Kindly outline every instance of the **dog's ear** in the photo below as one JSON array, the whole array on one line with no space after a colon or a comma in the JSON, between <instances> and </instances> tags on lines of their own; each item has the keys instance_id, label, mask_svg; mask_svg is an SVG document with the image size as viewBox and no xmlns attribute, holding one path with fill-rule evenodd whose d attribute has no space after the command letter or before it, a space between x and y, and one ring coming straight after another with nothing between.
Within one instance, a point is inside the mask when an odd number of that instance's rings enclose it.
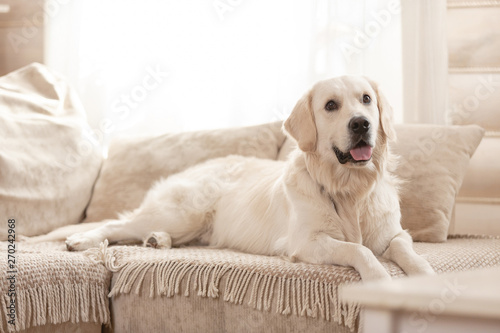
<instances>
[{"instance_id":1,"label":"dog's ear","mask_svg":"<svg viewBox=\"0 0 500 333\"><path fill-rule=\"evenodd\" d=\"M300 149L305 152L312 152L316 150L317 133L316 128L313 111L311 105L312 100L311 91L302 97L297 103L290 115L284 124L285 131L296 140Z\"/></svg>"},{"instance_id":2,"label":"dog's ear","mask_svg":"<svg viewBox=\"0 0 500 333\"><path fill-rule=\"evenodd\" d=\"M396 134L393 123L393 111L392 107L389 102L385 96L381 91L377 83L367 78L368 81L376 93L377 95L377 106L379 110L380 120L380 125L383 131L388 138L392 140L396 140Z\"/></svg>"}]
</instances>

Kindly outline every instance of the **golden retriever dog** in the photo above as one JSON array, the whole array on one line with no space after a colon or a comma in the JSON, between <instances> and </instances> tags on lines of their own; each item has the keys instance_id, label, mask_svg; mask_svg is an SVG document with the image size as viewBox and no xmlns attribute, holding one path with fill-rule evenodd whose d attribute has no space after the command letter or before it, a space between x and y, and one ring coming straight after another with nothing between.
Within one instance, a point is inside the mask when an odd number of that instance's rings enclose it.
<instances>
[{"instance_id":1,"label":"golden retriever dog","mask_svg":"<svg viewBox=\"0 0 500 333\"><path fill-rule=\"evenodd\" d=\"M434 273L429 263L413 251L411 236L401 228L397 177L392 174L396 160L389 150L389 140L395 136L391 121L393 111L375 83L363 77L344 76L319 82L299 100L284 125L284 131L298 143L286 162L236 156L214 159L195 166L158 182L150 189L140 207L116 220L95 224L69 226L37 239L41 240L56 239L70 235L66 241L67 249L79 251L98 246L105 238L110 242L129 240L143 241L146 246L165 248L196 242L218 248L228 248L254 254L281 256L308 263L352 266L359 272L363 280L390 279L389 275L375 256L381 256L395 262L408 274ZM92 230L71 234L83 228Z\"/></svg>"}]
</instances>

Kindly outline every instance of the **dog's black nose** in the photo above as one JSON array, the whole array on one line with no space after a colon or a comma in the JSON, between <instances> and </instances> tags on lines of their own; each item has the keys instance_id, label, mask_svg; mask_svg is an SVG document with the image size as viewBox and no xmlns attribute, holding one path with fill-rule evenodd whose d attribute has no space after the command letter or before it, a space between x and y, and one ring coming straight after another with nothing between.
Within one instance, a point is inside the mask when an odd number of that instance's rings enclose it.
<instances>
[{"instance_id":1,"label":"dog's black nose","mask_svg":"<svg viewBox=\"0 0 500 333\"><path fill-rule=\"evenodd\" d=\"M370 122L364 117L355 117L357 118L352 118L350 122L349 123L349 127L352 131L353 133L358 134L364 134L369 130L370 126Z\"/></svg>"}]
</instances>

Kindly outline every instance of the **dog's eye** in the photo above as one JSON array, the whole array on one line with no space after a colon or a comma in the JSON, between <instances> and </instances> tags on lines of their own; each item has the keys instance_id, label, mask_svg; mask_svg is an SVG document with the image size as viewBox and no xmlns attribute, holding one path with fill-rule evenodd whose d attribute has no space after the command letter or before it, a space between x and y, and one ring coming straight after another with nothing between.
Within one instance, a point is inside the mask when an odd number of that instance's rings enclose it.
<instances>
[{"instance_id":1,"label":"dog's eye","mask_svg":"<svg viewBox=\"0 0 500 333\"><path fill-rule=\"evenodd\" d=\"M371 97L369 95L365 94L364 96L363 94L363 103L366 104L370 104L371 100Z\"/></svg>"},{"instance_id":2,"label":"dog's eye","mask_svg":"<svg viewBox=\"0 0 500 333\"><path fill-rule=\"evenodd\" d=\"M325 106L325 109L328 111L334 111L338 109L338 105L335 101L331 100L330 101L329 100Z\"/></svg>"}]
</instances>

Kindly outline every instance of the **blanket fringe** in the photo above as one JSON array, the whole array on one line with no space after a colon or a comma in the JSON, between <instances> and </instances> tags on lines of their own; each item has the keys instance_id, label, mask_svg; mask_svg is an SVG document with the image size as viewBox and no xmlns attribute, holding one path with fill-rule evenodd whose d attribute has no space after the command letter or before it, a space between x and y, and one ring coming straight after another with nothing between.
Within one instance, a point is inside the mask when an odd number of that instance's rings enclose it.
<instances>
[{"instance_id":1,"label":"blanket fringe","mask_svg":"<svg viewBox=\"0 0 500 333\"><path fill-rule=\"evenodd\" d=\"M109 243L106 238L103 242L101 242L98 248L91 248L83 252L85 255L96 263L103 264L108 270L112 272L116 272L120 270L122 266L116 265L115 260L114 253L112 249L108 248Z\"/></svg>"},{"instance_id":2,"label":"blanket fringe","mask_svg":"<svg viewBox=\"0 0 500 333\"><path fill-rule=\"evenodd\" d=\"M8 332L15 332L27 329L31 327L40 326L47 324L58 324L66 322L76 323L85 322L94 322L106 324L110 324L109 301L106 295L108 290L106 286L95 284L60 284L56 285L43 285L19 291L16 295L16 325L8 324L7 312L3 311L3 318L0 318L0 327L6 327ZM1 299L1 306L5 309L9 297L5 295Z\"/></svg>"},{"instance_id":3,"label":"blanket fringe","mask_svg":"<svg viewBox=\"0 0 500 333\"><path fill-rule=\"evenodd\" d=\"M149 290L149 296L165 296L170 297L181 294L188 296L193 292L202 297L216 298L220 296L219 288L221 281L225 276L225 286L221 298L225 301L241 305L247 295L248 305L255 309L263 311L271 311L273 303L277 313L284 315L291 314L328 320L332 319L339 324L347 326L352 332L355 328L359 312L359 306L355 304L344 305L339 301L337 288L335 284L310 279L279 277L232 267L227 264L213 264L207 265L185 262L128 262L120 266L116 265L113 257L105 245L100 251L103 264L118 275L108 296L112 297L120 294L139 293L147 273L151 274Z\"/></svg>"}]
</instances>

